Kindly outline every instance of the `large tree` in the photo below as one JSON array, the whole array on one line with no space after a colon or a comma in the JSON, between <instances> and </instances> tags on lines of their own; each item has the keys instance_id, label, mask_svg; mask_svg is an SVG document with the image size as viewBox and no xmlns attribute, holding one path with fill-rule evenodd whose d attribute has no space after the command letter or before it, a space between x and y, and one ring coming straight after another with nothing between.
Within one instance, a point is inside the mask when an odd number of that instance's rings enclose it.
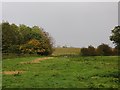
<instances>
[{"instance_id":1,"label":"large tree","mask_svg":"<svg viewBox=\"0 0 120 90\"><path fill-rule=\"evenodd\" d=\"M13 45L16 45L18 40L17 36L18 36L16 32L15 32L13 28L8 22L4 22L3 24L2 22L2 51L7 53L12 51L10 49L12 45L13 48Z\"/></svg>"},{"instance_id":2,"label":"large tree","mask_svg":"<svg viewBox=\"0 0 120 90\"><path fill-rule=\"evenodd\" d=\"M117 48L118 50L118 55L120 55L120 26L116 26L112 31L112 35L110 36L110 40L113 41L113 42Z\"/></svg>"}]
</instances>

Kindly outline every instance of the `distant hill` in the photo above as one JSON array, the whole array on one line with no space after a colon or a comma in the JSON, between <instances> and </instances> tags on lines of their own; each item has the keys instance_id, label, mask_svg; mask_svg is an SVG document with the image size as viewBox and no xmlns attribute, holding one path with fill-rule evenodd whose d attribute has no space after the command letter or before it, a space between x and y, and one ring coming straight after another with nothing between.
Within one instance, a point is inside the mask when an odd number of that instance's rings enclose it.
<instances>
[{"instance_id":1,"label":"distant hill","mask_svg":"<svg viewBox=\"0 0 120 90\"><path fill-rule=\"evenodd\" d=\"M54 56L65 55L76 55L80 54L80 48L54 48L54 51L52 55Z\"/></svg>"}]
</instances>

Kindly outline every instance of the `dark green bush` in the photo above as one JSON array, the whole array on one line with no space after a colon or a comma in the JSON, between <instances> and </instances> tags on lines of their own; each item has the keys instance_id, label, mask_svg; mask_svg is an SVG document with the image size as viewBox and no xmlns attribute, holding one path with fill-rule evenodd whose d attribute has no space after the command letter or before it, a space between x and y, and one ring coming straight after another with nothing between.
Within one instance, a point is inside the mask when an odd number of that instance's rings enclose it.
<instances>
[{"instance_id":1,"label":"dark green bush","mask_svg":"<svg viewBox=\"0 0 120 90\"><path fill-rule=\"evenodd\" d=\"M89 54L88 49L86 48L81 48L81 55L84 56L88 56Z\"/></svg>"},{"instance_id":2,"label":"dark green bush","mask_svg":"<svg viewBox=\"0 0 120 90\"><path fill-rule=\"evenodd\" d=\"M89 48L81 48L81 55L84 56L106 56L117 55L118 51L116 48L112 49L113 48L109 47L110 46L106 44L102 44L98 46L97 49L90 45L90 46L87 47Z\"/></svg>"},{"instance_id":3,"label":"dark green bush","mask_svg":"<svg viewBox=\"0 0 120 90\"><path fill-rule=\"evenodd\" d=\"M96 54L96 50L93 46L89 45L91 46L88 46L88 48L81 48L81 55L84 56L95 56Z\"/></svg>"},{"instance_id":4,"label":"dark green bush","mask_svg":"<svg viewBox=\"0 0 120 90\"><path fill-rule=\"evenodd\" d=\"M112 55L112 49L113 48L109 47L110 46L106 44L102 44L98 46L97 49L97 55L102 56L108 56Z\"/></svg>"}]
</instances>

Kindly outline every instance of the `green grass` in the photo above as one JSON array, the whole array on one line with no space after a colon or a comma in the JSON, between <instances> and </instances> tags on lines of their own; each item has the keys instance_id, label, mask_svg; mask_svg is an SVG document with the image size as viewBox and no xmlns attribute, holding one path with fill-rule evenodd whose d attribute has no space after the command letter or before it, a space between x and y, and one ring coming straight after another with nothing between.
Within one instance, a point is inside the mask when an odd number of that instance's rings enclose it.
<instances>
[{"instance_id":1,"label":"green grass","mask_svg":"<svg viewBox=\"0 0 120 90\"><path fill-rule=\"evenodd\" d=\"M39 57L29 57L19 58L7 59L3 60L3 71L14 70L22 70L26 71L26 72L22 74L12 75L4 75L3 73L3 79L2 84L4 88L118 88L119 81L118 78L118 57L116 56L107 56L85 57L76 56L74 57L54 57L53 59L41 61L40 63L36 64L19 64L20 62L25 61L30 61L35 59Z\"/></svg>"},{"instance_id":2,"label":"green grass","mask_svg":"<svg viewBox=\"0 0 120 90\"><path fill-rule=\"evenodd\" d=\"M34 54L21 54L9 53L2 53L2 59L9 59L7 58L11 59L9 58L15 58L28 57L32 56L36 57L40 55Z\"/></svg>"}]
</instances>

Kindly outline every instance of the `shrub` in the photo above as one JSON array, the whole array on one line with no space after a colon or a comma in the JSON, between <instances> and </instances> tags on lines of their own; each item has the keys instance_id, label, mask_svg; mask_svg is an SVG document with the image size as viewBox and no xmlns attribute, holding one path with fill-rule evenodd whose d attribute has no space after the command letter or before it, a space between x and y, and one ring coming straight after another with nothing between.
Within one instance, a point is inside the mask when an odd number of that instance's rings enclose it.
<instances>
[{"instance_id":1,"label":"shrub","mask_svg":"<svg viewBox=\"0 0 120 90\"><path fill-rule=\"evenodd\" d=\"M108 47L110 46L106 44L102 44L98 46L97 49L97 55L108 56L112 55L112 51L111 47Z\"/></svg>"},{"instance_id":2,"label":"shrub","mask_svg":"<svg viewBox=\"0 0 120 90\"><path fill-rule=\"evenodd\" d=\"M41 51L41 45L39 41L35 39L31 39L31 40L27 42L27 43L20 46L20 49L23 53L27 53L32 54L39 52L37 51Z\"/></svg>"},{"instance_id":3,"label":"shrub","mask_svg":"<svg viewBox=\"0 0 120 90\"><path fill-rule=\"evenodd\" d=\"M13 45L8 48L8 53L13 53L20 54L21 52L20 48L19 50L19 45Z\"/></svg>"},{"instance_id":4,"label":"shrub","mask_svg":"<svg viewBox=\"0 0 120 90\"><path fill-rule=\"evenodd\" d=\"M113 48L109 47L110 46L106 44L102 44L98 46L96 50L93 46L89 45L91 46L88 46L88 48L81 48L81 55L84 56L98 56L96 55L101 56L107 56L114 55L118 55L118 49L117 48L111 49Z\"/></svg>"},{"instance_id":5,"label":"shrub","mask_svg":"<svg viewBox=\"0 0 120 90\"><path fill-rule=\"evenodd\" d=\"M84 56L95 56L96 54L96 50L93 46L89 45L91 46L88 46L88 48L81 48L81 55Z\"/></svg>"},{"instance_id":6,"label":"shrub","mask_svg":"<svg viewBox=\"0 0 120 90\"><path fill-rule=\"evenodd\" d=\"M88 50L87 48L81 48L81 55L84 56L88 56L89 55Z\"/></svg>"},{"instance_id":7,"label":"shrub","mask_svg":"<svg viewBox=\"0 0 120 90\"><path fill-rule=\"evenodd\" d=\"M118 48L116 47L112 49L112 55L118 55Z\"/></svg>"},{"instance_id":8,"label":"shrub","mask_svg":"<svg viewBox=\"0 0 120 90\"><path fill-rule=\"evenodd\" d=\"M88 46L88 55L91 56L95 56L96 54L96 50L93 46L89 45L91 46Z\"/></svg>"}]
</instances>

